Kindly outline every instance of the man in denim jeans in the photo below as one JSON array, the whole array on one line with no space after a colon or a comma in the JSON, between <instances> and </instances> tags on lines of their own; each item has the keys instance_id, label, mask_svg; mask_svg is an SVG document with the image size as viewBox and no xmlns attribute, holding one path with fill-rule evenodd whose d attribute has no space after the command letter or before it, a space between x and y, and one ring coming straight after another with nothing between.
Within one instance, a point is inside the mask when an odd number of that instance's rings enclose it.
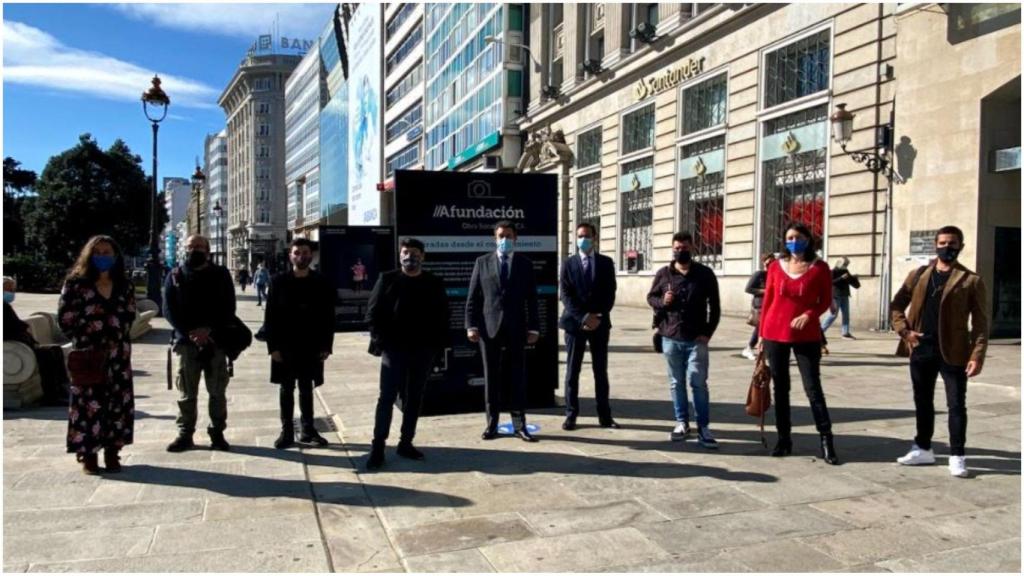
<instances>
[{"instance_id":1,"label":"man in denim jeans","mask_svg":"<svg viewBox=\"0 0 1024 576\"><path fill-rule=\"evenodd\" d=\"M693 237L689 232L678 232L673 237L673 262L657 272L647 299L649 304L655 311L658 333L662 336L663 353L667 361L676 423L670 437L674 441L684 441L690 431L689 405L686 388L687 382L692 389L697 420L697 434L700 445L711 450L718 447L709 429L709 394L707 386L709 359L708 344L720 320L720 303L717 279L712 269L692 260Z\"/></svg>"}]
</instances>

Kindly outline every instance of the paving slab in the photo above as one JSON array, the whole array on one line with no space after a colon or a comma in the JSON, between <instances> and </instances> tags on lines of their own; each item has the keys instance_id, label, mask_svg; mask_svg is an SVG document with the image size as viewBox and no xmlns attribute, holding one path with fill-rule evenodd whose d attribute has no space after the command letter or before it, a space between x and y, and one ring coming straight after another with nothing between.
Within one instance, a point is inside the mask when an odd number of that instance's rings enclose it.
<instances>
[{"instance_id":1,"label":"paving slab","mask_svg":"<svg viewBox=\"0 0 1024 576\"><path fill-rule=\"evenodd\" d=\"M291 572L328 572L327 557L322 547L314 543L306 543L286 546L264 547L257 549L246 549L230 548L173 554L153 554L127 558L32 564L29 571L58 573L69 572L85 573L90 572L252 572L270 573Z\"/></svg>"},{"instance_id":2,"label":"paving slab","mask_svg":"<svg viewBox=\"0 0 1024 576\"><path fill-rule=\"evenodd\" d=\"M488 544L533 538L535 535L523 519L518 514L498 514L489 516L473 517L394 530L392 534L398 549L405 556L410 556L480 547Z\"/></svg>"},{"instance_id":3,"label":"paving slab","mask_svg":"<svg viewBox=\"0 0 1024 576\"><path fill-rule=\"evenodd\" d=\"M566 535L485 546L481 550L490 563L500 572L586 572L616 563L641 563L668 559L670 554L649 540L642 532L632 527L610 530Z\"/></svg>"},{"instance_id":4,"label":"paving slab","mask_svg":"<svg viewBox=\"0 0 1024 576\"><path fill-rule=\"evenodd\" d=\"M952 550L947 550L929 554L883 561L877 565L893 572L963 572L965 567L970 567L972 572L996 572L1011 573L1019 571L1021 560L1021 539L1019 537Z\"/></svg>"},{"instance_id":5,"label":"paving slab","mask_svg":"<svg viewBox=\"0 0 1024 576\"><path fill-rule=\"evenodd\" d=\"M407 571L421 573L490 573L496 571L479 549L470 549L408 557L404 561L404 566Z\"/></svg>"}]
</instances>

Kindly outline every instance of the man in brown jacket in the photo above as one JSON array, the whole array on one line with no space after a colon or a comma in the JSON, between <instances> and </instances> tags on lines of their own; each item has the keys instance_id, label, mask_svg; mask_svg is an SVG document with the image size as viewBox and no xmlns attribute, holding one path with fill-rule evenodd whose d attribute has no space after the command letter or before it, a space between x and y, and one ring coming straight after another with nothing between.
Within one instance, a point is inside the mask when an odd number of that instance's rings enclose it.
<instances>
[{"instance_id":1,"label":"man in brown jacket","mask_svg":"<svg viewBox=\"0 0 1024 576\"><path fill-rule=\"evenodd\" d=\"M946 226L938 230L935 241L937 260L912 272L890 304L891 326L902 337L897 354L910 357L910 368L916 412L917 432L912 449L896 462L905 465L934 464L935 458L931 443L934 427L934 390L937 376L941 375L945 385L947 401L950 451L949 465L950 475L966 478L965 445L967 418L965 402L967 379L981 373L987 346L988 321L986 289L982 278L959 263L957 259L963 245L963 233L958 227Z\"/></svg>"}]
</instances>

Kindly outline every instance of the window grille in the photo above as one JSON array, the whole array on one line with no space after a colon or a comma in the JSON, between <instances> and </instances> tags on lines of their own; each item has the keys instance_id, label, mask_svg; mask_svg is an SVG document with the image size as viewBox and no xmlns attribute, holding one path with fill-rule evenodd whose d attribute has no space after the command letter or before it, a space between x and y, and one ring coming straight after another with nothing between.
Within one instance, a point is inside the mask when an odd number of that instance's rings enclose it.
<instances>
[{"instance_id":1,"label":"window grille","mask_svg":"<svg viewBox=\"0 0 1024 576\"><path fill-rule=\"evenodd\" d=\"M622 153L626 154L652 147L654 140L655 118L655 108L653 103L645 107L625 115L622 122L622 134L623 146Z\"/></svg>"},{"instance_id":2,"label":"window grille","mask_svg":"<svg viewBox=\"0 0 1024 576\"><path fill-rule=\"evenodd\" d=\"M652 251L653 193L653 158L650 157L622 164L620 184L621 214L620 267L628 270L628 258L631 252L636 252L638 270L649 270ZM621 182L631 182L624 186ZM651 115L653 118L653 107L651 107Z\"/></svg>"},{"instance_id":3,"label":"window grille","mask_svg":"<svg viewBox=\"0 0 1024 576\"><path fill-rule=\"evenodd\" d=\"M576 190L577 200L576 205L577 225L584 222L590 222L600 233L601 205L600 199L601 181L601 177L600 173L593 173L578 178Z\"/></svg>"},{"instance_id":4,"label":"window grille","mask_svg":"<svg viewBox=\"0 0 1024 576\"><path fill-rule=\"evenodd\" d=\"M830 33L828 29L768 53L765 60L766 93L765 100L766 107L774 106L827 89L829 85L830 47Z\"/></svg>"},{"instance_id":5,"label":"window grille","mask_svg":"<svg viewBox=\"0 0 1024 576\"><path fill-rule=\"evenodd\" d=\"M602 128L595 128L579 135L577 143L577 152L576 163L577 169L581 169L596 165L600 165L601 160L602 132Z\"/></svg>"},{"instance_id":6,"label":"window grille","mask_svg":"<svg viewBox=\"0 0 1024 576\"><path fill-rule=\"evenodd\" d=\"M826 162L826 148L799 150L801 151L763 162L762 175L763 203L761 253L778 251L784 240L785 229L793 222L803 222L820 242L823 235L824 225ZM765 122L765 135L769 136L827 120L827 105L821 105Z\"/></svg>"},{"instance_id":7,"label":"window grille","mask_svg":"<svg viewBox=\"0 0 1024 576\"><path fill-rule=\"evenodd\" d=\"M715 171L709 170L704 166L703 157L709 153L724 152L725 136L719 136L681 147L679 154L680 160L697 157L701 159L701 165L706 172L695 176L688 172L687 178L680 178L680 204L682 229L691 232L693 239L692 255L695 260L712 267L718 268L722 266L724 222L724 166L715 166Z\"/></svg>"},{"instance_id":8,"label":"window grille","mask_svg":"<svg viewBox=\"0 0 1024 576\"><path fill-rule=\"evenodd\" d=\"M725 73L683 90L682 98L683 102L683 125L682 134L685 135L723 124L726 119L727 97L727 82Z\"/></svg>"}]
</instances>

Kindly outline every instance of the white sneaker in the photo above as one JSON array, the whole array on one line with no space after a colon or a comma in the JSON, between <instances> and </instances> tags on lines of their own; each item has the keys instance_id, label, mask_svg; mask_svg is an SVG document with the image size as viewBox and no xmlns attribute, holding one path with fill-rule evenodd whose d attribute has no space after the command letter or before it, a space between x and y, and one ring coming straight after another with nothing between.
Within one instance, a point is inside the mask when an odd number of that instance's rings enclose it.
<instances>
[{"instance_id":1,"label":"white sneaker","mask_svg":"<svg viewBox=\"0 0 1024 576\"><path fill-rule=\"evenodd\" d=\"M963 456L950 456L948 465L950 474L955 477L965 478L968 477L968 471L966 467L966 458Z\"/></svg>"},{"instance_id":2,"label":"white sneaker","mask_svg":"<svg viewBox=\"0 0 1024 576\"><path fill-rule=\"evenodd\" d=\"M756 360L756 355L750 346L744 348L741 354L744 358L751 360Z\"/></svg>"},{"instance_id":3,"label":"white sneaker","mask_svg":"<svg viewBox=\"0 0 1024 576\"><path fill-rule=\"evenodd\" d=\"M690 431L688 424L684 423L677 423L676 427L673 430L670 435L670 439L673 441L685 441L686 437Z\"/></svg>"},{"instance_id":4,"label":"white sneaker","mask_svg":"<svg viewBox=\"0 0 1024 576\"><path fill-rule=\"evenodd\" d=\"M903 457L897 458L897 462L902 465L914 466L915 465L929 465L935 463L935 458L933 450L926 450L919 447L915 444L909 452L905 455Z\"/></svg>"}]
</instances>

